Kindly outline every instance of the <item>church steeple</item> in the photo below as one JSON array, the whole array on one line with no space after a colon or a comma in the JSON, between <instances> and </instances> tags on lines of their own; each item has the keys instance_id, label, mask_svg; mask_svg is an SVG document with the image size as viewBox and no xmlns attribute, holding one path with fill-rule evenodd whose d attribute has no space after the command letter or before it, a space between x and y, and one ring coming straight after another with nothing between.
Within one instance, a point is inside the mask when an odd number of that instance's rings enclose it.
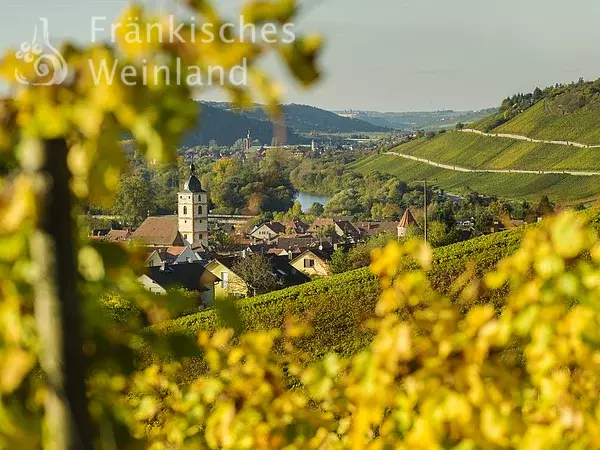
<instances>
[{"instance_id":1,"label":"church steeple","mask_svg":"<svg viewBox=\"0 0 600 450\"><path fill-rule=\"evenodd\" d=\"M195 175L195 165L192 163L190 166L190 176L186 183L184 185L184 189L189 191L192 192L200 193L201 192L205 192L202 188L199 180Z\"/></svg>"},{"instance_id":2,"label":"church steeple","mask_svg":"<svg viewBox=\"0 0 600 450\"><path fill-rule=\"evenodd\" d=\"M247 137L244 140L244 152L246 152L250 151L252 144L251 129L248 129Z\"/></svg>"},{"instance_id":3,"label":"church steeple","mask_svg":"<svg viewBox=\"0 0 600 450\"><path fill-rule=\"evenodd\" d=\"M208 195L202 188L199 180L194 173L196 169L193 163L189 167L190 172L190 176L184 185L184 189L178 193L178 217L179 231L186 242L195 249L201 245L208 246Z\"/></svg>"}]
</instances>

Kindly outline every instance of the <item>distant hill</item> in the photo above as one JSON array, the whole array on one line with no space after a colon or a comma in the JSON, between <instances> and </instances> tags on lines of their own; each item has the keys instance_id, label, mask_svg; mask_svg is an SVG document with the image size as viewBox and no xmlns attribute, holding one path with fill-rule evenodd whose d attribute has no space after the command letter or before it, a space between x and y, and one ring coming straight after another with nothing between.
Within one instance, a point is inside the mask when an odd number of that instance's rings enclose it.
<instances>
[{"instance_id":1,"label":"distant hill","mask_svg":"<svg viewBox=\"0 0 600 450\"><path fill-rule=\"evenodd\" d=\"M250 117L246 115L217 106L212 103L198 103L199 125L194 129L186 134L182 142L183 146L192 147L200 145L208 145L211 140L215 140L219 145L232 146L238 139L245 138L249 129L251 130L253 139L258 139L262 144L270 145L274 134L274 128L271 122ZM286 134L287 144L310 144L310 139L301 136L293 130L288 129Z\"/></svg>"},{"instance_id":2,"label":"distant hill","mask_svg":"<svg viewBox=\"0 0 600 450\"><path fill-rule=\"evenodd\" d=\"M387 132L392 130L390 128L376 125L358 119L343 117L335 113L312 106L295 104L282 105L282 107L285 117L285 123L287 127L298 133L308 134L313 132L330 134L343 133ZM228 110L235 111L255 120L270 121L270 119L261 107L257 105L251 108L240 110L234 109L231 104L223 103L217 105Z\"/></svg>"},{"instance_id":3,"label":"distant hill","mask_svg":"<svg viewBox=\"0 0 600 450\"><path fill-rule=\"evenodd\" d=\"M271 145L274 132L274 127L271 120L259 105L251 108L242 110L235 108L231 104L222 102L198 102L200 125L186 135L181 145L189 147L200 145L208 145L211 140L215 140L220 145L232 146L238 139L246 137L249 128L254 139L258 139L262 144ZM286 139L286 144L309 144L312 139L301 135L315 132L324 134L347 133L384 132L392 131L390 129L365 122L361 120L342 117L334 113L310 106L290 104L282 107L285 115Z\"/></svg>"},{"instance_id":4,"label":"distant hill","mask_svg":"<svg viewBox=\"0 0 600 450\"><path fill-rule=\"evenodd\" d=\"M378 126L386 127L402 131L409 131L418 129L431 130L437 130L454 128L457 123L470 123L478 121L488 116L497 112L497 108L489 108L484 110L472 111L456 111L452 110L434 111L398 112L357 111L354 113L356 119L362 120Z\"/></svg>"}]
</instances>

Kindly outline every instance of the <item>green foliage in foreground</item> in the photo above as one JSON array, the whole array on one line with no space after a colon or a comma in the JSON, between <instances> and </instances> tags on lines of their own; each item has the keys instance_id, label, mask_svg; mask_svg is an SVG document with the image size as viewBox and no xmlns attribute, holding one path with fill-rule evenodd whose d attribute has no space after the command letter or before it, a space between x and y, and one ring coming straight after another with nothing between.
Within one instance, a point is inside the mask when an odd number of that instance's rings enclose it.
<instances>
[{"instance_id":1,"label":"green foliage in foreground","mask_svg":"<svg viewBox=\"0 0 600 450\"><path fill-rule=\"evenodd\" d=\"M378 282L368 268L353 271L256 297L240 300L235 305L244 329L248 331L261 331L273 329L284 329L286 318L290 316L298 316L312 323L313 333L299 343L298 347L309 354L311 360L315 360L332 351L345 356L353 354L371 341L372 333L364 327L365 319L373 317L380 292ZM429 281L435 290L451 296L458 291L460 287L492 270L500 260L514 253L519 246L526 232L537 225L529 226L477 238L433 250L433 265L428 274ZM161 334L179 334L194 336L200 331L214 331L228 325L217 308L171 321L164 322L154 326L153 330ZM504 291L498 290L481 294L478 303L491 303L500 308L504 299ZM192 359L188 367L191 376L197 375L199 359ZM587 213L594 228L599 229L599 214ZM408 258L404 264L404 270L415 269Z\"/></svg>"},{"instance_id":2,"label":"green foliage in foreground","mask_svg":"<svg viewBox=\"0 0 600 450\"><path fill-rule=\"evenodd\" d=\"M523 241L486 274L459 283L449 296L437 290L428 274L441 255L434 256L429 248L416 240L403 245L393 243L375 252L371 270L378 275L382 290L371 321L373 341L359 353L345 358L332 353L308 365L293 345L309 331L302 320L288 321L282 330L246 333L236 340L232 329L198 333L198 342L206 357L205 373L190 384L171 381L190 370L176 363L161 373L158 365L148 369L131 391L144 396L135 422L154 440L168 444L174 441L189 448L403 448L428 449L515 448L547 450L559 448L596 449L600 444L599 423L600 355L599 313L600 275L600 244L595 230L581 217L569 212L548 220L517 239ZM500 309L482 300L491 291L504 299ZM294 378L302 389L285 389L285 378ZM451 249L441 260L457 262ZM489 250L476 245L477 251Z\"/></svg>"},{"instance_id":3,"label":"green foliage in foreground","mask_svg":"<svg viewBox=\"0 0 600 450\"><path fill-rule=\"evenodd\" d=\"M286 316L300 316L311 323L314 332L299 343L298 347L309 354L311 360L315 360L332 351L345 356L353 354L371 341L372 333L364 327L365 320L374 316L375 308L380 291L377 279L365 268L330 277L272 293L238 301L235 307L246 331L255 331L285 328ZM463 283L492 269L499 260L516 251L526 229L517 229L485 236L434 250L433 266L428 276L432 285L439 291L451 293L455 282ZM171 321L164 322L153 327L154 331L161 333L194 336L200 331L214 331L228 324L221 319L217 308ZM191 377L197 375L199 359L192 359L188 368ZM494 298L482 297L481 302L493 301L497 303L501 300L496 292ZM405 270L413 267L407 260Z\"/></svg>"}]
</instances>

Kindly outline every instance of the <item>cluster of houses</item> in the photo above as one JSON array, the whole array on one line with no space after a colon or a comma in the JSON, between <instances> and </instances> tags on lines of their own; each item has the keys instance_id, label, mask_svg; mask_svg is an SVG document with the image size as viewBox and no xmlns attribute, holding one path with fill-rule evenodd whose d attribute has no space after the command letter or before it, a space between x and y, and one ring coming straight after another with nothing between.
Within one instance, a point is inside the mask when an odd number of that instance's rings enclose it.
<instances>
[{"instance_id":1,"label":"cluster of houses","mask_svg":"<svg viewBox=\"0 0 600 450\"><path fill-rule=\"evenodd\" d=\"M199 293L204 306L213 305L215 298L234 296L242 297L254 294L251 283L235 270L240 260L259 254L267 261L276 282L276 289L283 288L304 283L315 277L325 277L331 275L330 262L333 252L339 248L346 250L369 238L384 232L405 236L410 227L419 225L408 208L399 222L357 222L354 217L317 218L311 225L298 220L283 222L270 221L262 223L245 233L234 226L221 226L222 230L230 234L233 245L228 245L226 250L209 247L207 195L196 178L192 167L190 177L182 191L178 193L178 214L171 216L149 217L135 230L96 230L92 238L142 247L146 255L143 271L139 275L138 281L150 292L164 294L171 289L180 288Z\"/></svg>"}]
</instances>

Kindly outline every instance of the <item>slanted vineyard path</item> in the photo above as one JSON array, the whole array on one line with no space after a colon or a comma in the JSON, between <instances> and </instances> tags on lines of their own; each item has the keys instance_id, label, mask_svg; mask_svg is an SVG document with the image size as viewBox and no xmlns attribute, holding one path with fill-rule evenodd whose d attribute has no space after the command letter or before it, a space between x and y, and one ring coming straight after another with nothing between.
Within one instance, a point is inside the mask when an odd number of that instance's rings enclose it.
<instances>
[{"instance_id":1,"label":"slanted vineyard path","mask_svg":"<svg viewBox=\"0 0 600 450\"><path fill-rule=\"evenodd\" d=\"M389 151L384 154L388 155L397 156L403 158L423 163L440 168L459 172L474 173L493 173L516 174L532 174L539 175L560 174L564 174L576 176L595 176L600 175L600 171L585 171L563 170L531 170L509 169L475 169L440 163L435 162L430 160L396 152Z\"/></svg>"},{"instance_id":2,"label":"slanted vineyard path","mask_svg":"<svg viewBox=\"0 0 600 450\"><path fill-rule=\"evenodd\" d=\"M579 143L571 141L564 141L544 140L532 138L525 136L512 134L492 133L488 133L473 129L462 129L461 132L478 134L483 136L501 138L506 138L530 142L535 143L554 144L559 145L566 145L575 147L580 148L600 148L600 145L591 145Z\"/></svg>"}]
</instances>

